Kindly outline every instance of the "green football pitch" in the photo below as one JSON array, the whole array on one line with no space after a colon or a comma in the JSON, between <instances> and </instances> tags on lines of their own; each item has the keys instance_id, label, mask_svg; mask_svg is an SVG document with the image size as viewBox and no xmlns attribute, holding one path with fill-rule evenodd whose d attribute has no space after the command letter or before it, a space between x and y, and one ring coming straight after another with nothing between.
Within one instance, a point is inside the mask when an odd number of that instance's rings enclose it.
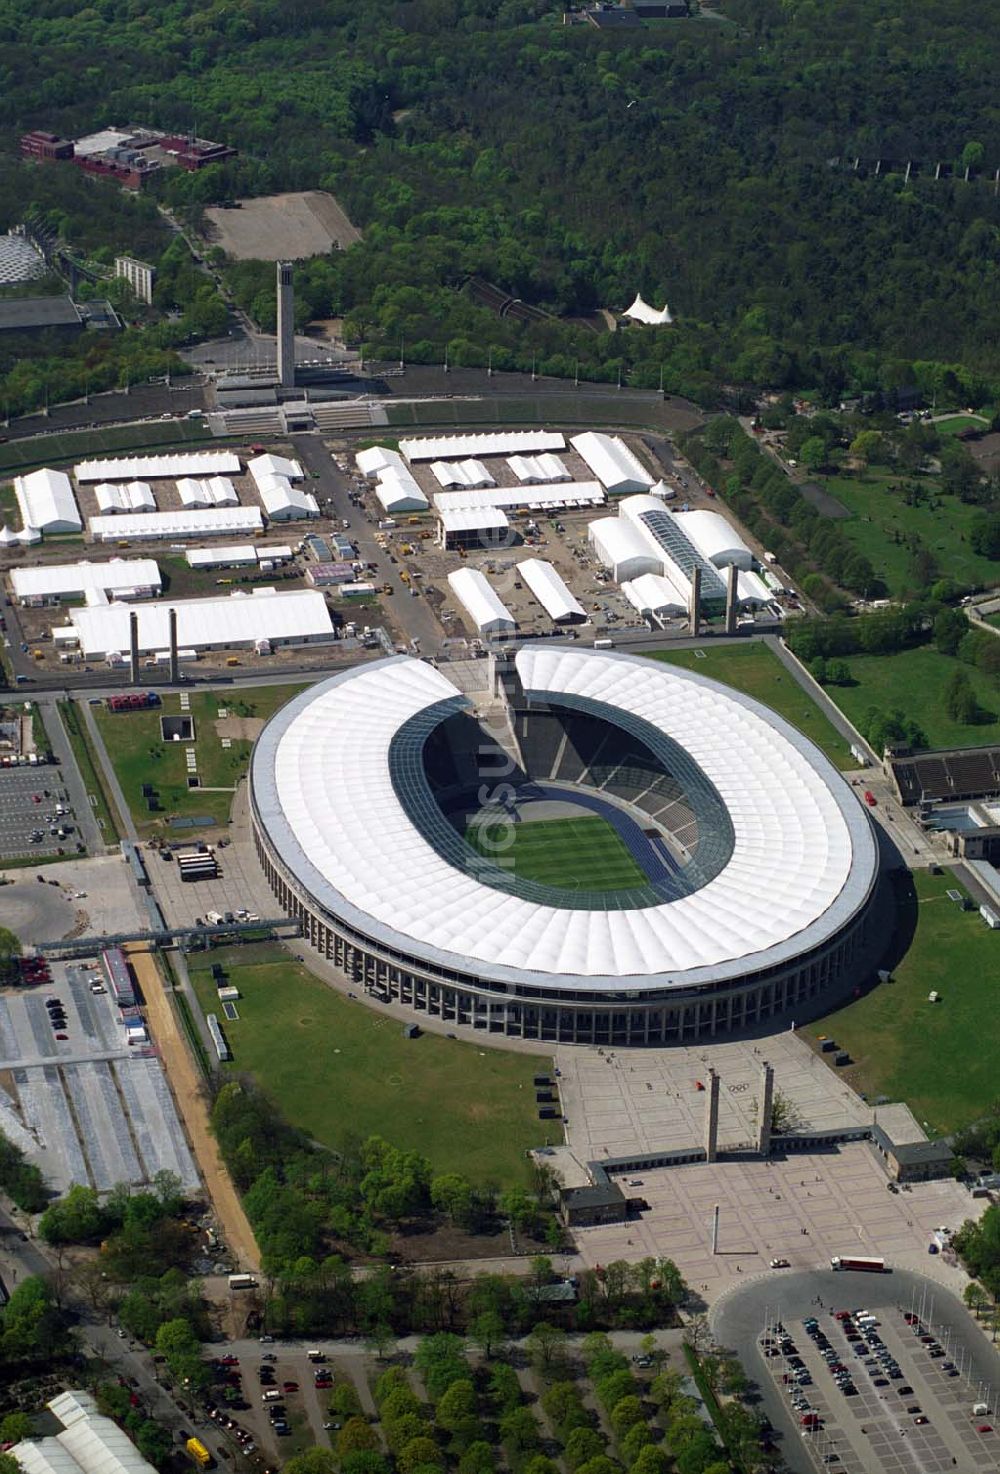
<instances>
[{"instance_id":1,"label":"green football pitch","mask_svg":"<svg viewBox=\"0 0 1000 1474\"><path fill-rule=\"evenodd\" d=\"M466 828L465 838L473 847L500 866L511 870L519 877L570 890L613 891L647 884L647 878L611 825L597 815L553 820L523 821L516 824L497 823L482 825L474 823Z\"/></svg>"}]
</instances>

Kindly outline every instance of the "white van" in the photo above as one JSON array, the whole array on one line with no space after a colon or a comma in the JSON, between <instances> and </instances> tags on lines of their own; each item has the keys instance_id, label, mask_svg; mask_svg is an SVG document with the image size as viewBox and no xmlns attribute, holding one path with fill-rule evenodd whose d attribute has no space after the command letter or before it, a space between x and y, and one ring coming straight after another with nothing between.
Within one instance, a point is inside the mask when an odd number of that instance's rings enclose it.
<instances>
[{"instance_id":1,"label":"white van","mask_svg":"<svg viewBox=\"0 0 1000 1474\"><path fill-rule=\"evenodd\" d=\"M262 1402L266 1404L274 1402L281 1401L283 1397L283 1393L277 1389L270 1389L262 1395Z\"/></svg>"}]
</instances>

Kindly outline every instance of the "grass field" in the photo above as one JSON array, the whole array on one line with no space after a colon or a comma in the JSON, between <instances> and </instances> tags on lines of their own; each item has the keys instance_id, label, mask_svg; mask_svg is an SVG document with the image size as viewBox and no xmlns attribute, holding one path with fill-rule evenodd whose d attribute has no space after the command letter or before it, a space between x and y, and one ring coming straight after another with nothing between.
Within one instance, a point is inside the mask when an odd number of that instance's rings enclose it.
<instances>
[{"instance_id":1,"label":"grass field","mask_svg":"<svg viewBox=\"0 0 1000 1474\"><path fill-rule=\"evenodd\" d=\"M966 430L985 430L989 428L989 419L985 416L973 414L957 414L944 419L938 420L933 427L939 435L956 435Z\"/></svg>"},{"instance_id":2,"label":"grass field","mask_svg":"<svg viewBox=\"0 0 1000 1474\"><path fill-rule=\"evenodd\" d=\"M815 481L849 510L852 517L836 524L870 562L891 593L898 595L912 587L910 576L911 555L905 539L917 536L937 560L941 574L972 585L992 584L1000 578L1000 565L971 551L968 540L971 525L981 514L981 509L940 494L938 479L930 476L912 477L871 469L862 480L851 476L816 477ZM915 480L925 492L917 506L908 506L894 487L906 480Z\"/></svg>"},{"instance_id":3,"label":"grass field","mask_svg":"<svg viewBox=\"0 0 1000 1474\"><path fill-rule=\"evenodd\" d=\"M994 995L1000 962L1000 936L985 925L975 910L964 912L944 894L949 889L961 889L949 872L937 877L920 870L907 879L903 900L916 907L916 932L907 954L894 970L894 982L880 985L864 997L803 1030L807 1036L830 1035L858 1062L847 1073L852 1084L873 1099L880 1094L907 1102L931 1135L949 1132L977 1118L1000 1094L996 1063L1000 1055L1000 1014ZM942 1001L934 1005L927 1000L932 989L940 992Z\"/></svg>"},{"instance_id":4,"label":"grass field","mask_svg":"<svg viewBox=\"0 0 1000 1474\"><path fill-rule=\"evenodd\" d=\"M858 765L851 755L848 743L835 729L813 700L792 677L767 645L759 642L733 644L706 645L702 651L691 649L658 651L651 657L686 668L729 685L769 706L804 733L841 769L851 769Z\"/></svg>"},{"instance_id":5,"label":"grass field","mask_svg":"<svg viewBox=\"0 0 1000 1474\"><path fill-rule=\"evenodd\" d=\"M993 681L971 667L942 654L932 647L927 646L884 656L848 657L847 663L856 684L831 690L832 697L852 722L859 726L871 707L886 711L896 708L918 721L925 731L932 748L977 746L1000 741L1000 690ZM944 710L944 691L950 677L957 668L966 672L984 712L992 714L993 720L973 725L955 723Z\"/></svg>"},{"instance_id":6,"label":"grass field","mask_svg":"<svg viewBox=\"0 0 1000 1474\"><path fill-rule=\"evenodd\" d=\"M486 828L471 825L466 831L466 840L495 863L523 878L570 890L612 891L647 884L646 876L629 853L620 836L605 819L596 815L543 821L526 821Z\"/></svg>"},{"instance_id":7,"label":"grass field","mask_svg":"<svg viewBox=\"0 0 1000 1474\"><path fill-rule=\"evenodd\" d=\"M104 452L151 447L162 449L168 446L189 449L190 442L212 438L204 421L168 421L115 426L104 429L67 432L15 440L0 446L0 474L17 474L25 469L79 459Z\"/></svg>"},{"instance_id":8,"label":"grass field","mask_svg":"<svg viewBox=\"0 0 1000 1474\"><path fill-rule=\"evenodd\" d=\"M292 1122L336 1150L351 1136L379 1134L398 1147L426 1154L437 1172L459 1171L475 1182L517 1186L525 1180L525 1150L543 1142L553 1123L538 1122L532 1081L540 1057L479 1047L430 1034L411 1040L404 1038L400 1021L340 996L291 960L242 963L242 947L188 960L201 1007L219 1010L209 964L218 961L227 969L227 982L240 988L239 1019L224 1025L234 1056L231 1071L252 1073ZM256 949L257 958L288 957L279 947Z\"/></svg>"},{"instance_id":9,"label":"grass field","mask_svg":"<svg viewBox=\"0 0 1000 1474\"><path fill-rule=\"evenodd\" d=\"M216 727L219 709L225 709L230 717L266 720L308 683L250 688L232 693L201 691L190 694L190 712L195 724L195 745L200 788L188 789L184 751L190 744L161 742L159 716L180 712L180 695L169 692L158 709L113 714L105 707L95 708L95 716L137 827L143 835L163 830L163 822L173 815L210 815L219 826L227 823L236 785L246 771L253 742L252 736L230 738L231 746L225 749ZM150 814L141 795L142 784L151 783L159 794L160 811Z\"/></svg>"}]
</instances>

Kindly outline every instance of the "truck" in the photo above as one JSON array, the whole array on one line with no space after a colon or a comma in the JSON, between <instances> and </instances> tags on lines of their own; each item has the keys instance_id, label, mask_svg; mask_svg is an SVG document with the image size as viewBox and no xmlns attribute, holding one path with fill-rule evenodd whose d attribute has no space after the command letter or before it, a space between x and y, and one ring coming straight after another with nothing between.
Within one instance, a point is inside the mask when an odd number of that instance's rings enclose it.
<instances>
[{"instance_id":1,"label":"truck","mask_svg":"<svg viewBox=\"0 0 1000 1474\"><path fill-rule=\"evenodd\" d=\"M188 1453L196 1464L201 1468L206 1469L214 1466L214 1460L209 1450L198 1438L192 1436L186 1440L185 1446Z\"/></svg>"},{"instance_id":2,"label":"truck","mask_svg":"<svg viewBox=\"0 0 1000 1474\"><path fill-rule=\"evenodd\" d=\"M837 1256L831 1258L831 1269L836 1271L847 1270L882 1273L887 1272L885 1260L881 1257Z\"/></svg>"},{"instance_id":3,"label":"truck","mask_svg":"<svg viewBox=\"0 0 1000 1474\"><path fill-rule=\"evenodd\" d=\"M230 1290L252 1289L256 1288L258 1283L256 1279L253 1275L245 1273L229 1274L228 1281Z\"/></svg>"},{"instance_id":4,"label":"truck","mask_svg":"<svg viewBox=\"0 0 1000 1474\"><path fill-rule=\"evenodd\" d=\"M996 929L1000 928L1000 917L994 909L988 905L982 904L979 908L979 914L989 928Z\"/></svg>"}]
</instances>

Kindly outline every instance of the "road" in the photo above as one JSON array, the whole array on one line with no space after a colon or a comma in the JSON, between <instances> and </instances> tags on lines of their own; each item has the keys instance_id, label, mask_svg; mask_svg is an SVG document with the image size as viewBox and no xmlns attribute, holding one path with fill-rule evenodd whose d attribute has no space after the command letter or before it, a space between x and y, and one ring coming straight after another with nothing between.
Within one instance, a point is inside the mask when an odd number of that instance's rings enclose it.
<instances>
[{"instance_id":1,"label":"road","mask_svg":"<svg viewBox=\"0 0 1000 1474\"><path fill-rule=\"evenodd\" d=\"M122 788L116 771L108 753L103 736L94 718L92 709L89 703L79 702L77 708L85 723L92 750L100 765L103 778L109 789L124 832L124 837L135 843L139 842L139 835L133 820L127 799Z\"/></svg>"},{"instance_id":2,"label":"road","mask_svg":"<svg viewBox=\"0 0 1000 1474\"><path fill-rule=\"evenodd\" d=\"M392 584L395 609L386 604L386 611L395 622L405 629L410 640L415 642L419 653L429 655L438 654L445 633L424 596L412 597L400 579L400 565L391 563L389 554L379 547L375 539L376 527L373 517L351 503L349 497L350 481L337 467L320 439L310 433L290 436L295 455L308 473L316 473L318 480L311 482L311 488L320 501L330 503L325 511L343 524L358 548L358 556L363 562L376 564L378 570L372 576L377 585Z\"/></svg>"},{"instance_id":3,"label":"road","mask_svg":"<svg viewBox=\"0 0 1000 1474\"><path fill-rule=\"evenodd\" d=\"M103 835L97 823L89 797L75 760L57 703L51 700L45 703L42 719L51 744L53 754L59 764L61 780L67 791L82 840L89 854L98 855L103 853L111 837Z\"/></svg>"}]
</instances>

